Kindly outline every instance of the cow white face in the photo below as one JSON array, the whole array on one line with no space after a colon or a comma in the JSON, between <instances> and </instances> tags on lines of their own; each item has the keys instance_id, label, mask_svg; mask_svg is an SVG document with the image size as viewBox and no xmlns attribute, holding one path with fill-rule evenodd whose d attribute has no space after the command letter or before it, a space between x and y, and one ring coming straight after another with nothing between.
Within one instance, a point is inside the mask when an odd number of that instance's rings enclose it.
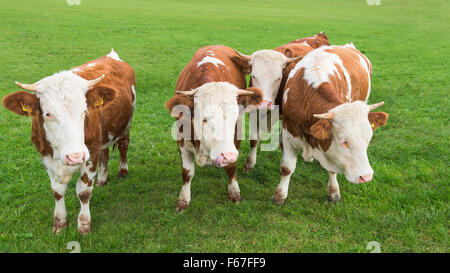
<instances>
[{"instance_id":1,"label":"cow white face","mask_svg":"<svg viewBox=\"0 0 450 273\"><path fill-rule=\"evenodd\" d=\"M239 116L239 109L237 101L238 92L238 88L231 84L224 82L206 83L197 89L194 98L194 129L195 135L200 141L199 157L200 161L208 161L213 162L216 167L223 167L236 161L238 157L238 152L234 144L234 138L236 122Z\"/></svg>"},{"instance_id":2,"label":"cow white face","mask_svg":"<svg viewBox=\"0 0 450 273\"><path fill-rule=\"evenodd\" d=\"M326 152L323 152L324 156L318 159L322 166L329 171L341 173L344 173L347 180L354 183L363 183L371 180L374 172L370 165L367 153L367 149L373 134L373 128L386 124L387 116L385 113L385 119L376 125L369 120L373 115L378 116L384 112L370 113L371 107L360 101L354 101L356 102L343 104L333 109L328 113L314 116L324 118L312 126L311 130L315 136L326 135L331 138L331 144Z\"/></svg>"},{"instance_id":3,"label":"cow white face","mask_svg":"<svg viewBox=\"0 0 450 273\"><path fill-rule=\"evenodd\" d=\"M87 91L102 79L103 76L95 80L86 80L74 74L70 71L64 71L43 79L33 84L23 84L17 83L20 87L32 91L36 94L34 95L24 92L13 93L5 98L8 109L22 115L26 112L41 113L43 121L43 127L46 137L52 148L53 152L53 159L59 160L68 165L78 165L89 159L89 152L84 142L84 123L87 110L86 95ZM26 100L35 100L34 104L29 102L27 107L22 103ZM21 105L21 112L19 107L14 108L13 105ZM35 110L40 107L40 111Z\"/></svg>"},{"instance_id":4,"label":"cow white face","mask_svg":"<svg viewBox=\"0 0 450 273\"><path fill-rule=\"evenodd\" d=\"M272 50L262 50L254 52L251 56L250 64L252 68L251 77L252 82L252 86L260 89L263 93L264 98L261 107L266 107L270 109L272 104L274 103L279 89L282 77L283 71L286 66L288 59L286 56L279 52Z\"/></svg>"},{"instance_id":5,"label":"cow white face","mask_svg":"<svg viewBox=\"0 0 450 273\"><path fill-rule=\"evenodd\" d=\"M251 68L251 76L252 86L261 90L263 94L263 101L260 106L270 110L273 103L274 103L280 86L284 69L288 63L298 60L302 57L289 58L277 51L273 50L261 50L255 52L250 56L237 52L238 57L243 63L248 63Z\"/></svg>"},{"instance_id":6,"label":"cow white face","mask_svg":"<svg viewBox=\"0 0 450 273\"><path fill-rule=\"evenodd\" d=\"M166 107L168 108L172 115L177 116L179 112L183 112L183 108L177 108L177 106L183 107L188 106L194 114L192 121L194 126L194 138L199 141L199 146L196 154L197 164L200 166L213 163L218 167L224 167L235 162L238 157L238 152L235 146L234 141L236 123L239 117L240 106L259 105L262 100L262 94L260 90L256 88L249 88L249 90L242 90L227 82L210 82L190 91L176 91L176 95L166 103ZM189 134L182 137L186 139L190 138ZM189 123L182 126L190 126L190 118ZM188 131L183 130L183 134Z\"/></svg>"}]
</instances>

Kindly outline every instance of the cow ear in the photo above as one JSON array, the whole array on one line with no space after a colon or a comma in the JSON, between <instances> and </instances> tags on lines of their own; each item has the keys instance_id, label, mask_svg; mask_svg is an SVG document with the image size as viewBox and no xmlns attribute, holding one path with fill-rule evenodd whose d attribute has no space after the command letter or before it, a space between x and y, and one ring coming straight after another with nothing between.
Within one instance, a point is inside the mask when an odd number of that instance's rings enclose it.
<instances>
[{"instance_id":1,"label":"cow ear","mask_svg":"<svg viewBox=\"0 0 450 273\"><path fill-rule=\"evenodd\" d=\"M116 96L116 92L112 89L107 87L101 86L97 86L87 91L86 96L88 108L100 108L105 106L113 100Z\"/></svg>"},{"instance_id":2,"label":"cow ear","mask_svg":"<svg viewBox=\"0 0 450 273\"><path fill-rule=\"evenodd\" d=\"M315 123L310 129L310 131L311 135L320 140L324 140L329 139L331 138L331 134L332 124L330 120L326 119L321 119Z\"/></svg>"},{"instance_id":3,"label":"cow ear","mask_svg":"<svg viewBox=\"0 0 450 273\"><path fill-rule=\"evenodd\" d=\"M190 97L186 95L183 95L177 94L165 103L165 106L169 111L172 116L172 114L176 117L181 117L182 115L181 116L176 113L178 111L176 111L172 113L173 108L178 105L182 105L187 106L193 112L194 104L193 98Z\"/></svg>"},{"instance_id":4,"label":"cow ear","mask_svg":"<svg viewBox=\"0 0 450 273\"><path fill-rule=\"evenodd\" d=\"M246 58L237 54L233 56L232 55L231 59L240 69L244 74L250 74L252 70L252 68L250 64L250 59Z\"/></svg>"},{"instance_id":5,"label":"cow ear","mask_svg":"<svg viewBox=\"0 0 450 273\"><path fill-rule=\"evenodd\" d=\"M288 48L287 47L284 51L284 55L289 58L291 58L295 57L292 51Z\"/></svg>"},{"instance_id":6,"label":"cow ear","mask_svg":"<svg viewBox=\"0 0 450 273\"><path fill-rule=\"evenodd\" d=\"M385 126L387 122L388 118L389 115L387 113L383 112L371 112L368 114L368 118L370 123L373 130L377 129L378 127Z\"/></svg>"},{"instance_id":7,"label":"cow ear","mask_svg":"<svg viewBox=\"0 0 450 273\"><path fill-rule=\"evenodd\" d=\"M252 87L250 87L245 90L253 92L251 94L241 95L238 96L238 104L243 105L244 107L252 105L256 106L260 104L263 100L263 95L262 91L258 88Z\"/></svg>"},{"instance_id":8,"label":"cow ear","mask_svg":"<svg viewBox=\"0 0 450 273\"><path fill-rule=\"evenodd\" d=\"M19 91L8 95L3 98L2 103L4 107L13 112L20 115L29 116L33 116L39 113L39 100L35 94L31 94L23 91Z\"/></svg>"}]
</instances>

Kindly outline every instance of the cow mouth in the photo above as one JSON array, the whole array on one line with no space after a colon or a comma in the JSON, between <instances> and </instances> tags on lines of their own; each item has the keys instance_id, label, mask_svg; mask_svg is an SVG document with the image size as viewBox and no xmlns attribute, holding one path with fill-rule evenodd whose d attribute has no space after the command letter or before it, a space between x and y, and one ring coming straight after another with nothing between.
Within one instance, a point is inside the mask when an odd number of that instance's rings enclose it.
<instances>
[{"instance_id":1,"label":"cow mouth","mask_svg":"<svg viewBox=\"0 0 450 273\"><path fill-rule=\"evenodd\" d=\"M224 160L224 157L221 153L219 156L218 155L214 161L214 164L215 166L220 168L225 166L222 165L222 164Z\"/></svg>"}]
</instances>

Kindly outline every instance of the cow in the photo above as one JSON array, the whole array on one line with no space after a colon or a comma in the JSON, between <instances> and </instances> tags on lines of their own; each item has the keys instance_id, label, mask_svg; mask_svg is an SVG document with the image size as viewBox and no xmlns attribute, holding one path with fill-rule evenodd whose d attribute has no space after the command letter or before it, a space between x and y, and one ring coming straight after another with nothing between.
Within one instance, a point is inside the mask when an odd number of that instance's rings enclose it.
<instances>
[{"instance_id":1,"label":"cow","mask_svg":"<svg viewBox=\"0 0 450 273\"><path fill-rule=\"evenodd\" d=\"M273 122L279 121L277 120L272 120L271 116L272 104L278 105L281 114L281 98L287 78L290 72L295 66L298 61L311 51L322 46L330 45L327 36L323 31L313 36L295 40L271 50L261 50L254 52L251 56L237 52L243 63L250 63L249 69L251 72L250 86L259 88L264 93L264 100L260 107L265 108L267 115L267 127L271 128ZM257 147L260 140L260 130L259 128L257 134L250 139L250 150L243 171L248 172L252 170L256 164L257 152ZM262 115L261 111L259 114Z\"/></svg>"},{"instance_id":2,"label":"cow","mask_svg":"<svg viewBox=\"0 0 450 273\"><path fill-rule=\"evenodd\" d=\"M282 205L287 197L290 178L295 169L297 160L297 152L302 149L302 156L305 161L310 162L316 159L329 174L328 187L328 200L333 202L341 199L336 173L343 173L348 181L359 184L371 181L374 172L370 165L367 154L367 149L375 129L386 124L389 115L384 112L370 112L383 104L383 102L370 105L366 104L370 96L372 67L370 60L359 51L351 43L343 46L324 46L312 51L301 60L289 74L282 100L282 142L281 180L272 198L276 204Z\"/></svg>"},{"instance_id":3,"label":"cow","mask_svg":"<svg viewBox=\"0 0 450 273\"><path fill-rule=\"evenodd\" d=\"M188 207L191 199L190 188L195 169L194 158L198 166L213 165L220 168L224 168L229 178L228 191L228 199L236 204L241 201L240 189L237 182L236 171L240 139L238 135L238 123L240 112L239 105L248 106L258 106L262 100L262 92L256 88L246 88L246 75L249 64L240 64L239 59L234 49L223 45L214 45L200 48L181 72L176 83L176 91L174 96L166 102L166 106L169 111L176 119L179 125L177 143L181 159L182 187L176 207L176 211L182 211ZM186 107L186 111L178 110Z\"/></svg>"},{"instance_id":4,"label":"cow","mask_svg":"<svg viewBox=\"0 0 450 273\"><path fill-rule=\"evenodd\" d=\"M31 84L15 83L20 87L33 93L21 91L9 94L2 101L3 106L16 114L32 117L32 126L31 139L36 149L39 153L49 176L55 201L54 219L52 229L52 233L58 233L67 226L65 205L64 198L68 184L74 172L81 171L76 184L76 192L81 205L77 228L80 233L85 234L91 231L91 219L89 205L96 174L98 173L97 186L106 185L108 173L108 159L109 147L116 145L120 153L119 177L124 177L128 174L127 155L132 117L134 112L136 100L134 72L130 65L120 59L116 51L112 50L105 56L69 70L59 72Z\"/></svg>"}]
</instances>

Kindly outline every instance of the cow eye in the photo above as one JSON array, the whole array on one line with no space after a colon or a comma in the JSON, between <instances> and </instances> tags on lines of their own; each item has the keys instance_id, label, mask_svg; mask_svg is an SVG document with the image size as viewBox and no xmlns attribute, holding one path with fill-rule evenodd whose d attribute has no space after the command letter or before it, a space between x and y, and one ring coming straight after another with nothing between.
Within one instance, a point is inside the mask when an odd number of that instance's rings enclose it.
<instances>
[{"instance_id":1,"label":"cow eye","mask_svg":"<svg viewBox=\"0 0 450 273\"><path fill-rule=\"evenodd\" d=\"M44 117L51 118L52 117L50 113L46 112L48 113L43 114L46 116Z\"/></svg>"},{"instance_id":2,"label":"cow eye","mask_svg":"<svg viewBox=\"0 0 450 273\"><path fill-rule=\"evenodd\" d=\"M344 139L340 139L339 142L341 145L347 148L348 148L348 142Z\"/></svg>"},{"instance_id":3,"label":"cow eye","mask_svg":"<svg viewBox=\"0 0 450 273\"><path fill-rule=\"evenodd\" d=\"M202 122L204 124L208 123L207 122L207 119L203 119Z\"/></svg>"}]
</instances>

